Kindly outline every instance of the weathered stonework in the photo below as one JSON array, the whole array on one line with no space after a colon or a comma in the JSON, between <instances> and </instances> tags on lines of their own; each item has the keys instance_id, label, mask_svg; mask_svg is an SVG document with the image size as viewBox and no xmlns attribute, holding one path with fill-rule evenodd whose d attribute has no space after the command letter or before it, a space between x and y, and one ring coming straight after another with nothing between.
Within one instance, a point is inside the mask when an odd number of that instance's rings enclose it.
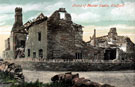
<instances>
[{"instance_id":1,"label":"weathered stonework","mask_svg":"<svg viewBox=\"0 0 135 87\"><path fill-rule=\"evenodd\" d=\"M83 26L78 24L74 23L71 16L65 9L66 8L61 8L57 10L49 17L44 16L43 12L36 18L23 24L22 19L22 9L20 8L16 8L15 11L15 22L12 29L10 37L6 40L6 48L4 52L4 57L7 58L29 58L50 59L66 59L70 60L77 59L87 59L95 61L110 60L118 59L122 60L124 58L121 56L124 52L122 51L126 51L126 54L123 55L131 54L134 52L135 48L134 44L128 37L118 36L117 31L116 33L116 28L111 28L107 36L100 37L96 37L96 29L93 36L89 42L85 42L82 40L83 36L83 32L82 30ZM111 55L116 55L111 57L110 58Z\"/></svg>"},{"instance_id":2,"label":"weathered stonework","mask_svg":"<svg viewBox=\"0 0 135 87\"><path fill-rule=\"evenodd\" d=\"M23 29L22 31L21 28L22 24L23 26L22 17L22 8L18 8L18 6L15 10L15 21L13 26L12 29L10 36L6 42L6 49L3 53L5 54L3 54L5 58L13 58L24 57L24 53L20 53L20 52L24 52L25 43L26 39L26 34Z\"/></svg>"},{"instance_id":3,"label":"weathered stonework","mask_svg":"<svg viewBox=\"0 0 135 87\"><path fill-rule=\"evenodd\" d=\"M123 36L118 36L116 29L117 28L111 28L109 32L108 31L108 35L99 37L95 37L95 32L94 34L90 41L88 43L96 47L99 47L104 48L105 53L104 57L105 59L105 55L107 58L108 56L107 61L109 57L111 60L116 59L123 60L128 59L132 58L130 59L134 58L135 52L135 46L134 48L135 44L129 39L131 38Z\"/></svg>"},{"instance_id":4,"label":"weathered stonework","mask_svg":"<svg viewBox=\"0 0 135 87\"><path fill-rule=\"evenodd\" d=\"M25 57L28 58L47 58L47 52L46 54L47 50L47 21L42 22L39 26L39 24L36 24L34 25L29 28L29 35L28 33L26 43L25 52ZM38 33L39 34L41 34L40 41L39 38ZM42 51L41 53L39 52Z\"/></svg>"}]
</instances>

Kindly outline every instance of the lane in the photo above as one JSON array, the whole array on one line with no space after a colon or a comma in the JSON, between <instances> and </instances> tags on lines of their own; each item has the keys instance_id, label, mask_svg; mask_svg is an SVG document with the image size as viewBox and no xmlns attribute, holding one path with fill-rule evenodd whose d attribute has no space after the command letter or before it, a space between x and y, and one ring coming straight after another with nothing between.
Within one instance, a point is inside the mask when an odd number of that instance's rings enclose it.
<instances>
[{"instance_id":1,"label":"lane","mask_svg":"<svg viewBox=\"0 0 135 87\"><path fill-rule=\"evenodd\" d=\"M135 83L134 85L135 79L135 75L134 71L108 71L106 72L72 72L75 73L79 73L80 75L80 77L84 77L96 82L103 83L108 83L117 87L135 87ZM26 78L25 80L29 82L32 81L37 81L35 80L39 79L39 81L46 83L50 82L51 81L50 78L55 75L57 74L64 73L66 72L60 72L44 71L34 71L24 70L23 72Z\"/></svg>"}]
</instances>

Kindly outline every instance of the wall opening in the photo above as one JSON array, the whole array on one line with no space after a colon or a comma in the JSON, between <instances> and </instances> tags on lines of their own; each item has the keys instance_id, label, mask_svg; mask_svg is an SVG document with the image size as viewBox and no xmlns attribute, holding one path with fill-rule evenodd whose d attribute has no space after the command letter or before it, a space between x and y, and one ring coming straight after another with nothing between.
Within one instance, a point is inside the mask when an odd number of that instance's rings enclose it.
<instances>
[{"instance_id":1,"label":"wall opening","mask_svg":"<svg viewBox=\"0 0 135 87\"><path fill-rule=\"evenodd\" d=\"M65 13L61 12L59 12L60 14L60 19L65 19Z\"/></svg>"},{"instance_id":2,"label":"wall opening","mask_svg":"<svg viewBox=\"0 0 135 87\"><path fill-rule=\"evenodd\" d=\"M82 53L75 53L76 59L82 59Z\"/></svg>"},{"instance_id":3,"label":"wall opening","mask_svg":"<svg viewBox=\"0 0 135 87\"><path fill-rule=\"evenodd\" d=\"M28 57L30 57L30 49L28 49Z\"/></svg>"},{"instance_id":4,"label":"wall opening","mask_svg":"<svg viewBox=\"0 0 135 87\"><path fill-rule=\"evenodd\" d=\"M29 36L30 35L27 35L26 40L28 40Z\"/></svg>"},{"instance_id":5,"label":"wall opening","mask_svg":"<svg viewBox=\"0 0 135 87\"><path fill-rule=\"evenodd\" d=\"M33 58L36 58L36 52L33 52Z\"/></svg>"},{"instance_id":6,"label":"wall opening","mask_svg":"<svg viewBox=\"0 0 135 87\"><path fill-rule=\"evenodd\" d=\"M41 48L39 51L39 57L42 58L43 58L43 50Z\"/></svg>"},{"instance_id":7,"label":"wall opening","mask_svg":"<svg viewBox=\"0 0 135 87\"><path fill-rule=\"evenodd\" d=\"M41 32L38 32L38 41L41 41Z\"/></svg>"},{"instance_id":8,"label":"wall opening","mask_svg":"<svg viewBox=\"0 0 135 87\"><path fill-rule=\"evenodd\" d=\"M106 50L105 51L104 56L104 60L111 60L116 59L116 49L108 49Z\"/></svg>"},{"instance_id":9,"label":"wall opening","mask_svg":"<svg viewBox=\"0 0 135 87\"><path fill-rule=\"evenodd\" d=\"M21 47L25 47L25 41L23 40L20 41Z\"/></svg>"}]
</instances>

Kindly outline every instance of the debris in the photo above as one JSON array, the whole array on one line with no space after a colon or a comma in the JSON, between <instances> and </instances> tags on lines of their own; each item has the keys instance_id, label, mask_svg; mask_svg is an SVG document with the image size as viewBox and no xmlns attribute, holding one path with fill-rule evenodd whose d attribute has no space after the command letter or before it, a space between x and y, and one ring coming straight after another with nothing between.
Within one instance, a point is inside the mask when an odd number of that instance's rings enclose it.
<instances>
[{"instance_id":1,"label":"debris","mask_svg":"<svg viewBox=\"0 0 135 87\"><path fill-rule=\"evenodd\" d=\"M69 73L61 74L56 75L51 78L52 82L55 83L55 82L62 83L69 85L73 87L114 87L116 86L112 86L108 84L103 84L103 85L99 83L91 81L92 80L86 79L83 77L80 78L78 73L76 74L72 74L72 72Z\"/></svg>"},{"instance_id":2,"label":"debris","mask_svg":"<svg viewBox=\"0 0 135 87\"><path fill-rule=\"evenodd\" d=\"M21 66L14 64L16 63L11 63L4 61L0 61L0 72L2 72L8 75L10 75L10 77L12 77L17 80L17 81L21 83L22 82L24 82L24 77Z\"/></svg>"}]
</instances>

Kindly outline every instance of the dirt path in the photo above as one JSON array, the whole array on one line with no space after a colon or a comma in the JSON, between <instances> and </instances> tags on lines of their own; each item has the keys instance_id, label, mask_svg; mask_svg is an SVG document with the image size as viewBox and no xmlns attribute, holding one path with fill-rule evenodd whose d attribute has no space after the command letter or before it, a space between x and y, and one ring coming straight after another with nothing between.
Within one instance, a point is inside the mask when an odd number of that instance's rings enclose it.
<instances>
[{"instance_id":1,"label":"dirt path","mask_svg":"<svg viewBox=\"0 0 135 87\"><path fill-rule=\"evenodd\" d=\"M79 73L80 75L80 77L84 77L96 82L104 83L108 83L117 87L135 87L135 72L133 71L111 71L107 72L72 72L75 73ZM45 83L50 82L50 79L53 75L61 73L65 73L64 72L60 72L44 71L31 71L25 70L23 71L26 78L26 81L30 82L31 81L37 81L35 80L40 79L38 80Z\"/></svg>"}]
</instances>

